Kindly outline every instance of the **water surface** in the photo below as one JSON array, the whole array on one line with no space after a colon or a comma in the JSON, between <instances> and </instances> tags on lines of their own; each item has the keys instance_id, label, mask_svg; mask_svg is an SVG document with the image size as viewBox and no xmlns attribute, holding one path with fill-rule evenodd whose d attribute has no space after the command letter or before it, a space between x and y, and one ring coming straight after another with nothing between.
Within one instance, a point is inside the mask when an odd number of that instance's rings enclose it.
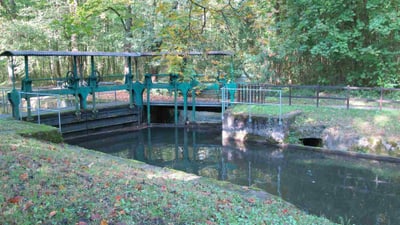
<instances>
[{"instance_id":1,"label":"water surface","mask_svg":"<svg viewBox=\"0 0 400 225\"><path fill-rule=\"evenodd\" d=\"M176 128L150 128L137 131L125 131L96 137L72 140L70 143L122 157L139 160L149 164L181 170L199 175L227 181L241 185L254 186L281 197L285 200L312 214L325 216L333 221L360 224L400 224L400 166L395 164L330 155L296 149L287 149L283 150L273 146L257 143L251 143L244 145L238 145L234 143L222 143L221 136L221 130L208 128L200 129Z\"/></svg>"}]
</instances>

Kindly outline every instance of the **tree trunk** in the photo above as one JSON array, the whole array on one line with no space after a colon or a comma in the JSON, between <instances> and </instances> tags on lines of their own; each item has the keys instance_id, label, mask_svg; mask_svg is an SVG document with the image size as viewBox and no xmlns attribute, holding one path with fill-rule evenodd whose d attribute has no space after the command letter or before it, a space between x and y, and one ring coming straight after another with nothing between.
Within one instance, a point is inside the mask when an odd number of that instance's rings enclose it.
<instances>
[{"instance_id":1,"label":"tree trunk","mask_svg":"<svg viewBox=\"0 0 400 225\"><path fill-rule=\"evenodd\" d=\"M132 12L132 7L130 4L126 6L127 8L127 14L132 16L128 17L125 21L125 37L123 49L126 52L131 52L132 50L132 46L131 41L133 37L131 29L133 23ZM129 71L128 62L126 58L124 65L124 74L128 74Z\"/></svg>"},{"instance_id":2,"label":"tree trunk","mask_svg":"<svg viewBox=\"0 0 400 225\"><path fill-rule=\"evenodd\" d=\"M10 58L8 65L8 85L11 85L13 81L13 67L12 63L13 65L13 60Z\"/></svg>"},{"instance_id":3,"label":"tree trunk","mask_svg":"<svg viewBox=\"0 0 400 225\"><path fill-rule=\"evenodd\" d=\"M71 50L74 51L78 51L78 35L75 33L71 35ZM76 16L76 13L78 5L78 0L74 0L70 2L69 8L71 15Z\"/></svg>"},{"instance_id":4,"label":"tree trunk","mask_svg":"<svg viewBox=\"0 0 400 225\"><path fill-rule=\"evenodd\" d=\"M74 51L79 51L78 36L78 34L74 33L71 36L71 50ZM70 13L74 16L76 16L76 13L78 5L78 0L72 0L69 6L70 8ZM83 79L82 74L81 58L79 57L77 57L76 65L79 78L82 82Z\"/></svg>"}]
</instances>

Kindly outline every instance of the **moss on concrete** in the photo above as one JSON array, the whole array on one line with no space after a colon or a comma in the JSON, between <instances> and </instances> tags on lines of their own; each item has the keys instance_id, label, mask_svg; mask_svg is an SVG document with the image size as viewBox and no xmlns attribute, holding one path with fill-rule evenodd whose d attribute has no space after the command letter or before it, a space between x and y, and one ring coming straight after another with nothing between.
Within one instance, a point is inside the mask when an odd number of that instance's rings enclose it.
<instances>
[{"instance_id":1,"label":"moss on concrete","mask_svg":"<svg viewBox=\"0 0 400 225\"><path fill-rule=\"evenodd\" d=\"M0 132L14 132L24 137L30 137L45 141L47 141L55 143L59 143L63 142L63 138L61 132L57 128L46 125L38 124L23 121L15 120L10 118L8 119L0 119Z\"/></svg>"}]
</instances>

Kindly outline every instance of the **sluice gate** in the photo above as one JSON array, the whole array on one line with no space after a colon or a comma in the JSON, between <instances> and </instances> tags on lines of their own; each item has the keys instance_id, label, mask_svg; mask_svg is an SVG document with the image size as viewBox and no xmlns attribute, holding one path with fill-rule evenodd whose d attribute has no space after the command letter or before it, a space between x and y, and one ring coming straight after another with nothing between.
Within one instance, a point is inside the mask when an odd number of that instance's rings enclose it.
<instances>
[{"instance_id":1,"label":"sluice gate","mask_svg":"<svg viewBox=\"0 0 400 225\"><path fill-rule=\"evenodd\" d=\"M8 57L12 80L12 89L8 94L8 99L11 104L13 117L17 119L22 119L57 126L57 122L63 133L79 132L85 128L92 130L102 129L105 124L109 126L127 124L151 123L152 92L162 89L171 96L174 109L174 123L178 125L178 110L188 120L196 122L196 96L198 92L212 90L219 92L221 87L235 87L233 76L232 53L225 51L174 53L167 52L159 53L117 52L71 52L49 51L3 51L0 55ZM179 71L168 73L158 70L147 73L139 70L138 62L140 57L155 58L171 57L180 57L185 61L190 56L230 56L231 60L230 66L226 67L230 71L226 74L218 69L218 75L212 80L201 81L202 74L198 74L193 70L189 75ZM67 71L64 77L52 75L43 76L43 74L32 73L31 57L50 58L55 61L66 57L68 66L62 70ZM51 113L41 114L40 99L47 96L61 96L60 98L71 100L72 104L67 112L58 109L58 116L47 115ZM101 73L102 65L101 57L105 58L118 57L123 58L124 63L123 74L114 74L106 75ZM104 102L97 95L108 92L112 92L125 96L124 100L118 104L109 104L106 109L101 106ZM39 101L39 107L33 105L33 101ZM187 111L189 107L193 110L190 116ZM17 82L22 86L19 90L16 86ZM221 107L221 103L217 103L218 107ZM16 71L23 72L18 75ZM218 97L214 100L218 101Z\"/></svg>"},{"instance_id":2,"label":"sluice gate","mask_svg":"<svg viewBox=\"0 0 400 225\"><path fill-rule=\"evenodd\" d=\"M135 125L136 126L140 125L141 123L142 112L137 108L130 108L125 104L123 105L110 105L106 107L99 108L95 113L90 110L81 110L79 116L76 115L74 111L67 111L61 112L59 116L56 114L44 114L40 116L32 116L29 121L38 122L52 126L59 127L65 139L72 137L113 130ZM25 117L24 120L29 119Z\"/></svg>"}]
</instances>

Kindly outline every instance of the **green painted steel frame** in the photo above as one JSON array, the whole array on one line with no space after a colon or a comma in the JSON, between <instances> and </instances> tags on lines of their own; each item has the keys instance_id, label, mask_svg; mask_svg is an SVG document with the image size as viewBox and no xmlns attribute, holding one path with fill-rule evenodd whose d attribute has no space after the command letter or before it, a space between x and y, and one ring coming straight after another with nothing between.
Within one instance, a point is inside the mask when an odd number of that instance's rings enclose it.
<instances>
[{"instance_id":1,"label":"green painted steel frame","mask_svg":"<svg viewBox=\"0 0 400 225\"><path fill-rule=\"evenodd\" d=\"M195 95L195 88L199 83L194 74L190 82L178 82L179 74L146 74L144 83L138 82L138 74L137 57L148 57L172 54L167 52L155 53L99 52L68 52L46 51L4 51L0 56L9 56L12 69L12 82L13 87L12 91L8 93L8 98L11 104L14 118L20 118L19 105L21 101L19 91L17 91L15 86L14 61L14 56L24 56L25 77L21 82L21 92L28 93L35 93L32 89L32 84L33 80L29 78L29 56L66 56L72 57L72 70L67 73L66 80L68 85L67 89L40 90L40 93L56 94L63 95L73 95L75 98L75 113L79 119L82 110L86 110L87 106L87 98L89 94L92 95L92 110L95 115L97 113L95 92L102 92L122 90L127 90L129 93L129 105L131 108L135 107L143 108L143 97L144 89L147 89L147 99L146 103L147 113L147 123L151 124L150 95L151 89L166 89L174 92L174 122L178 125L178 108L177 95L179 90L183 97L183 119L188 120L187 112L188 104L187 102L189 91L192 91L192 120L195 121L195 108L196 104ZM125 57L127 62L128 70L125 76L125 83L120 85L106 86L99 86L100 74L96 71L94 56L102 56ZM78 56L90 56L90 74L88 80L88 86L81 86L78 74ZM218 89L225 86L231 87L236 85L233 81L233 73L232 52L213 51L205 53L208 55L227 55L231 56L230 75L229 83L225 78L218 78L216 83L208 86L209 89ZM169 83L152 83L151 76L169 76ZM30 94L21 96L26 99L28 108L27 117L31 118L30 105ZM136 81L133 81L132 66L132 58L134 58L135 65ZM191 52L187 53L173 53L179 55L202 55L202 53L196 52Z\"/></svg>"}]
</instances>

